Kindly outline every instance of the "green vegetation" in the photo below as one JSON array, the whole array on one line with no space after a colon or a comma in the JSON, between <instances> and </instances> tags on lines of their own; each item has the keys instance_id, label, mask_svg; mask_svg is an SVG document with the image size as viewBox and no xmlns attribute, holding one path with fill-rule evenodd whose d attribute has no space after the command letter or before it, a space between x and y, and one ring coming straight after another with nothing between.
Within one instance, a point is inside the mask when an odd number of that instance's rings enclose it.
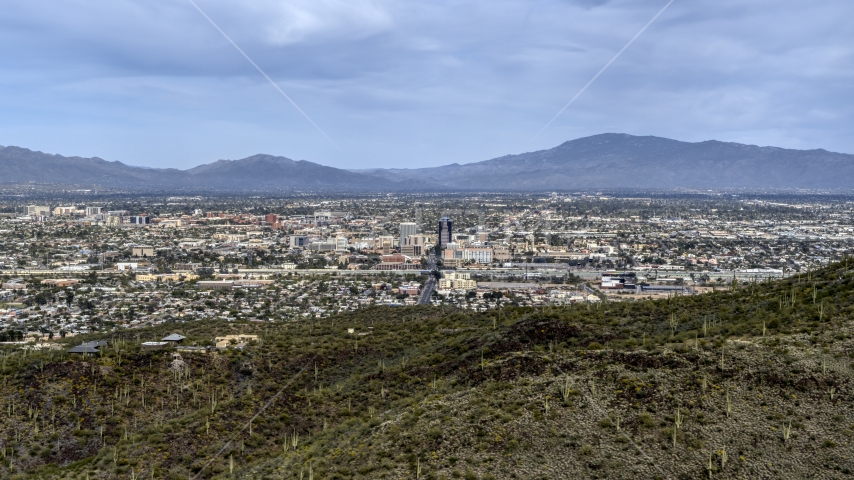
<instances>
[{"instance_id":1,"label":"green vegetation","mask_svg":"<svg viewBox=\"0 0 854 480\"><path fill-rule=\"evenodd\" d=\"M854 273L844 263L779 282L730 286L727 291L655 301L545 308L504 308L481 313L432 307L371 308L316 321L284 323L197 322L166 325L114 335L101 355L80 359L58 352L5 351L0 361L3 378L0 388L0 478L320 478L476 478L841 478L852 474L854 415L851 400L854 293ZM173 351L141 352L136 338L162 336L177 330L191 343L211 344L214 336L242 333L260 336L244 349L173 356Z\"/></svg>"}]
</instances>

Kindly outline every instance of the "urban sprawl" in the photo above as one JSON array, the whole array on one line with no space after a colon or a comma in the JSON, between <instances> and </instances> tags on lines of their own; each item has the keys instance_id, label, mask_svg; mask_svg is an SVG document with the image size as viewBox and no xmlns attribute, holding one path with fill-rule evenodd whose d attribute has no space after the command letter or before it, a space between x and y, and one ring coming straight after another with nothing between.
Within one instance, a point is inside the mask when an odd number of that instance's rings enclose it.
<instances>
[{"instance_id":1,"label":"urban sprawl","mask_svg":"<svg viewBox=\"0 0 854 480\"><path fill-rule=\"evenodd\" d=\"M851 253L854 248L854 202L834 197L707 193L652 197L591 194L498 195L369 195L346 197L303 196L268 198L72 196L38 202L5 200L0 218L0 342L21 342L34 348L58 337L204 319L250 322L295 321L378 305L394 306L427 303L481 311L503 305L547 306L556 304L631 301L664 296L689 295L808 272Z\"/></svg>"}]
</instances>

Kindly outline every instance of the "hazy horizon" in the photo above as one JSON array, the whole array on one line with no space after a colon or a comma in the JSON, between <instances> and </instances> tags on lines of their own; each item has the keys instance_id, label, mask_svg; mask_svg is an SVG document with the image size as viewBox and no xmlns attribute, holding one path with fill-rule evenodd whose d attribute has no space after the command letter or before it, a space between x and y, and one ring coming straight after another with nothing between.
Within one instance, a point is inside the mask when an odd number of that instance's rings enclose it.
<instances>
[{"instance_id":1,"label":"hazy horizon","mask_svg":"<svg viewBox=\"0 0 854 480\"><path fill-rule=\"evenodd\" d=\"M324 165L311 159L294 158L286 154L282 154L266 152L257 152L241 158L220 158L212 159L195 164L177 167L173 166L155 166L153 167L145 165L131 164L118 159L105 158L97 155L88 158L96 157L109 162L118 161L130 167L146 169L162 169L177 168L181 170L185 170L219 161L235 161L242 160L257 155L268 155L276 157L284 157L296 161L307 161ZM363 166L355 166L335 167L353 171L369 171L387 168L394 169L401 168L405 169L418 168L423 168L417 166L413 167ZM429 167L449 165L455 163L462 165L471 164L495 159L503 156L530 153L528 152L519 152L512 154L508 154L496 157L475 159L468 161L451 162L439 165L432 165ZM60 152L42 152L42 153L67 157L82 156ZM541 150L548 150L569 142L589 137L589 136L567 140L551 147L546 147ZM774 145L764 145L744 144L744 145L760 147L772 147L781 148ZM622 132L607 132L600 134L595 134L590 136L613 134L622 134ZM0 145L0 147L14 147L27 148L29 147L18 145ZM715 139L708 139L690 143L699 143L709 141L723 141ZM834 152L830 152L854 155L854 153L844 152ZM668 139L682 142L686 142L679 139ZM666 138L655 135L650 135L651 137ZM795 150L812 150L810 149L792 149ZM724 142L727 143L741 143L739 142Z\"/></svg>"},{"instance_id":2,"label":"hazy horizon","mask_svg":"<svg viewBox=\"0 0 854 480\"><path fill-rule=\"evenodd\" d=\"M830 1L808 4L797 2L675 1L535 142L530 140L668 1L638 3L625 0L546 0L535 3L510 0L490 4L377 0L247 1L196 0L199 5L341 149L335 147L280 95L188 1L61 4L34 1L7 5L0 14L3 56L0 143L69 156L98 157L135 166L188 168L222 159L240 159L260 152L342 168L413 168L472 162L557 146L565 141L605 132L651 135L691 142L713 140L787 148L854 152L850 85L854 82L854 28L848 23L854 4Z\"/></svg>"}]
</instances>

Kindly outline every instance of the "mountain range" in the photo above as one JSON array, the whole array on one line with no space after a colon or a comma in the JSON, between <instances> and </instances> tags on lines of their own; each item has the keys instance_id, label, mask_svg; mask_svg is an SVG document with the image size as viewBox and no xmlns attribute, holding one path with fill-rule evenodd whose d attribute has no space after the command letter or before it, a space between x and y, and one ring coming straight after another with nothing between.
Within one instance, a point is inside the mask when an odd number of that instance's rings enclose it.
<instances>
[{"instance_id":1,"label":"mountain range","mask_svg":"<svg viewBox=\"0 0 854 480\"><path fill-rule=\"evenodd\" d=\"M0 147L0 183L11 184L31 183L94 186L109 188L168 190L179 189L211 189L228 191L251 190L269 191L291 189L315 189L334 188L357 189L384 189L392 187L388 181L378 177L351 172L306 161L296 161L283 157L259 154L239 160L220 160L185 170L171 169L160 169L130 166L117 161L108 161L98 158L67 157L47 154L18 147Z\"/></svg>"},{"instance_id":2,"label":"mountain range","mask_svg":"<svg viewBox=\"0 0 854 480\"><path fill-rule=\"evenodd\" d=\"M260 154L237 160L220 160L186 170L137 167L98 158L63 157L12 146L0 148L0 184L36 183L93 186L109 188L169 190L180 189L231 191L324 190L368 190L373 191L454 190L528 191L603 188L630 188L653 189L693 188L715 189L726 188L760 189L768 188L848 189L854 185L854 155L822 150L797 150L714 141L692 143L657 137L607 133L568 141L554 148L471 163L416 169L374 169L344 170L303 160L295 161L284 157Z\"/></svg>"}]
</instances>

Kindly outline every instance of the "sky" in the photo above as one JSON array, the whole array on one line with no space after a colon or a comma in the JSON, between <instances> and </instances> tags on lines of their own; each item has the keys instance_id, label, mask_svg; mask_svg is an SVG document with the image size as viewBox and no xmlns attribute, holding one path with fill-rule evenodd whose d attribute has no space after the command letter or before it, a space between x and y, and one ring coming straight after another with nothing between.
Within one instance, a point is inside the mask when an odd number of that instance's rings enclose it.
<instances>
[{"instance_id":1,"label":"sky","mask_svg":"<svg viewBox=\"0 0 854 480\"><path fill-rule=\"evenodd\" d=\"M306 113L317 129L187 0L0 0L0 143L69 156L98 157L137 166L186 168L220 159L238 159L262 152L344 168L413 168L479 161L504 155L550 148L572 139L608 132L661 136L686 141L717 140L800 149L820 148L854 154L854 2L847 0L676 0L549 127L537 135L568 101L667 4L667 0L192 0Z\"/></svg>"}]
</instances>

